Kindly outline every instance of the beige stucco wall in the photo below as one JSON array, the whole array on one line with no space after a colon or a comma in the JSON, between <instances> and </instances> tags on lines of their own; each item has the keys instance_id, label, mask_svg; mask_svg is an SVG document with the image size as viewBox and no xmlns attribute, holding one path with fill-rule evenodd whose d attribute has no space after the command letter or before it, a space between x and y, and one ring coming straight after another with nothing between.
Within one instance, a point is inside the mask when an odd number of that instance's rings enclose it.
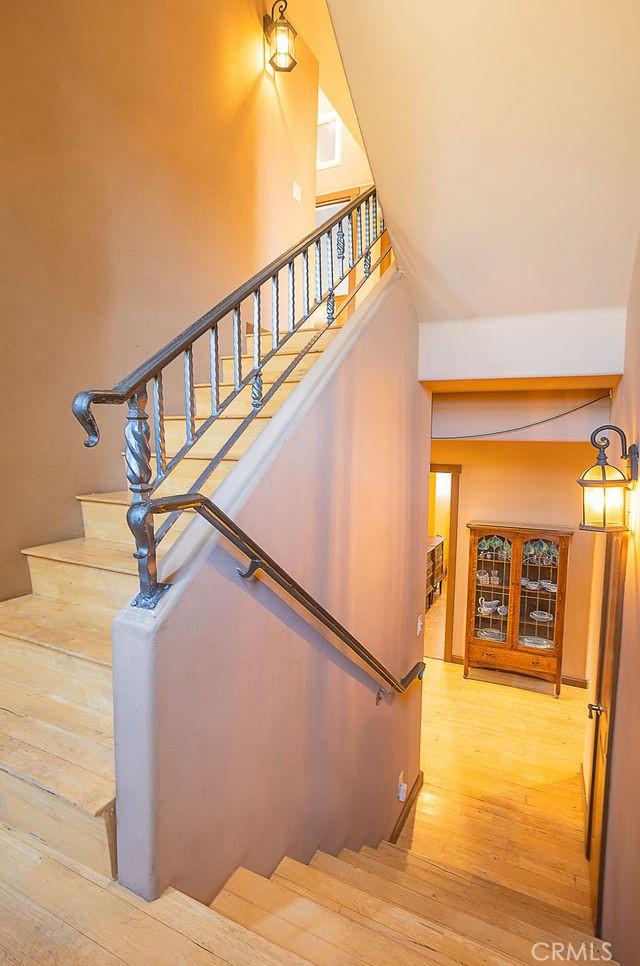
<instances>
[{"instance_id":1,"label":"beige stucco wall","mask_svg":"<svg viewBox=\"0 0 640 966\"><path fill-rule=\"evenodd\" d=\"M411 785L419 769L421 695L419 685L376 706L377 683L261 579L251 584L237 579L234 558L219 546L208 525L197 519L174 547L177 557L206 531L204 552L184 568L153 614L126 607L114 625L114 662L119 874L122 882L149 897L170 883L198 898L210 899L240 863L268 875L285 853L306 862L318 847L333 852L388 837L400 810L396 788L400 772ZM383 302L366 300L217 493L220 505L397 676L403 676L422 657L422 641L415 628L423 603L428 474L429 398L416 379L417 322L405 280L392 273L382 280Z\"/></svg>"},{"instance_id":2,"label":"beige stucco wall","mask_svg":"<svg viewBox=\"0 0 640 966\"><path fill-rule=\"evenodd\" d=\"M125 487L120 457L124 412L98 412L105 431L101 446L89 452L69 409L73 393L84 388L108 388L267 261L314 227L317 62L299 37L298 66L292 74L273 76L264 71L263 3L253 0L173 0L160 4L152 0L55 0L8 0L3 5L0 68L0 205L2 209L2 322L4 342L1 359L3 462L0 531L0 598L28 592L29 584L21 547L79 535L82 527L74 493ZM292 198L292 179L302 185L302 203Z\"/></svg>"},{"instance_id":3,"label":"beige stucco wall","mask_svg":"<svg viewBox=\"0 0 640 966\"><path fill-rule=\"evenodd\" d=\"M611 758L611 784L606 843L606 860L603 899L603 935L613 942L614 957L626 966L639 966L640 958L638 915L638 897L640 893L640 747L640 703L637 698L640 674L640 497L637 491L633 497L633 510L628 550L624 603L624 613L613 746ZM613 401L612 420L625 430L630 442L640 440L640 249L636 259L628 313L625 371L623 379Z\"/></svg>"},{"instance_id":4,"label":"beige stucco wall","mask_svg":"<svg viewBox=\"0 0 640 966\"><path fill-rule=\"evenodd\" d=\"M452 653L461 657L464 653L469 543L468 521L475 520L542 526L554 524L577 527L580 521L580 494L575 482L580 473L593 462L593 448L587 443L559 443L468 441L432 441L431 462L461 465L458 537L455 592L456 597ZM570 550L568 576L563 661L563 675L585 679L593 546L593 535L576 529Z\"/></svg>"}]
</instances>

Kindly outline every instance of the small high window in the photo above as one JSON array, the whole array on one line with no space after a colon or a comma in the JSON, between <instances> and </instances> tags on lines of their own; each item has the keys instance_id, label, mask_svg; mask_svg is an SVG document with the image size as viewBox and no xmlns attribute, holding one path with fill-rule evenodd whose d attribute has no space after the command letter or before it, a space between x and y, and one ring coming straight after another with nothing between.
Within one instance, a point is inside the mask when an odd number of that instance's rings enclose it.
<instances>
[{"instance_id":1,"label":"small high window","mask_svg":"<svg viewBox=\"0 0 640 966\"><path fill-rule=\"evenodd\" d=\"M317 169L320 170L340 165L342 161L342 122L335 110L318 115L317 146Z\"/></svg>"}]
</instances>

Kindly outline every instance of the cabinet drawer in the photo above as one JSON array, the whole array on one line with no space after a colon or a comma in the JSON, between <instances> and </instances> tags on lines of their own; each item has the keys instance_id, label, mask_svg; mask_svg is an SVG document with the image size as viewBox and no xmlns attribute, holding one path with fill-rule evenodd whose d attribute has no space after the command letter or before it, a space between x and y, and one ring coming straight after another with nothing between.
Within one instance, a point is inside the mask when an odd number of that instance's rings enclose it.
<instances>
[{"instance_id":1,"label":"cabinet drawer","mask_svg":"<svg viewBox=\"0 0 640 966\"><path fill-rule=\"evenodd\" d=\"M486 644L472 644L469 648L469 656L471 663L476 663L500 669L524 673L530 673L543 672L552 674L556 672L557 660L555 656L532 654L519 652L512 649L488 643Z\"/></svg>"}]
</instances>

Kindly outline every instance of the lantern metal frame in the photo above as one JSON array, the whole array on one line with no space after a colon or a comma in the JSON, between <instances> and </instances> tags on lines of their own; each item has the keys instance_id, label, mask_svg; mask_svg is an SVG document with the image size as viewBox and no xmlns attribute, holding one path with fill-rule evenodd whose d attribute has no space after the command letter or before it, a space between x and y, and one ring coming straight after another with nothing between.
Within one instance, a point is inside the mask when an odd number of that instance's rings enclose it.
<instances>
[{"instance_id":1,"label":"lantern metal frame","mask_svg":"<svg viewBox=\"0 0 640 966\"><path fill-rule=\"evenodd\" d=\"M265 14L263 20L264 31L268 43L271 44L271 37L278 25L285 25L290 36L294 42L298 33L284 15L288 5L288 0L275 0L270 14ZM280 66L274 62L277 54L273 54L269 60L269 63L274 70L281 72L291 72L297 64L292 52L290 54L290 62L289 66L285 67ZM276 20L276 7L278 15Z\"/></svg>"},{"instance_id":2,"label":"lantern metal frame","mask_svg":"<svg viewBox=\"0 0 640 966\"><path fill-rule=\"evenodd\" d=\"M613 424L604 424L593 431L590 438L591 443L598 451L597 462L587 469L577 481L583 489L583 511L580 529L601 532L628 531L627 525L608 524L606 516L606 499L603 504L602 526L589 525L585 521L585 513L584 490L590 488L609 489L613 488L629 490L635 487L638 477L640 459L638 445L634 443L628 446L626 434L621 428ZM627 475L608 462L606 450L612 444L608 432L614 432L619 435L621 446L621 458L627 465ZM599 477L589 479L588 475L594 470L600 470ZM613 478L606 473L608 469L620 475Z\"/></svg>"}]
</instances>

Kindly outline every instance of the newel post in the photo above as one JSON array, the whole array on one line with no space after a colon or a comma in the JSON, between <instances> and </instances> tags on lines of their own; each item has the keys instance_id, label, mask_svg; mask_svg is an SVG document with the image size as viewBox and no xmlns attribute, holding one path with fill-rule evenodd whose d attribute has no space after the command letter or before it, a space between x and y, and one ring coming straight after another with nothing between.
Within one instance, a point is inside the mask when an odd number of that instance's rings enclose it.
<instances>
[{"instance_id":1,"label":"newel post","mask_svg":"<svg viewBox=\"0 0 640 966\"><path fill-rule=\"evenodd\" d=\"M149 495L152 489L151 478L152 474L149 419L146 411L147 389L145 385L128 398L127 422L124 430L126 473L132 495L132 503L127 515L128 524L135 538L136 548L134 556L137 560L140 583L140 593L133 602L134 606L153 607L160 594L157 576L156 544L153 520L153 514L145 512Z\"/></svg>"}]
</instances>

